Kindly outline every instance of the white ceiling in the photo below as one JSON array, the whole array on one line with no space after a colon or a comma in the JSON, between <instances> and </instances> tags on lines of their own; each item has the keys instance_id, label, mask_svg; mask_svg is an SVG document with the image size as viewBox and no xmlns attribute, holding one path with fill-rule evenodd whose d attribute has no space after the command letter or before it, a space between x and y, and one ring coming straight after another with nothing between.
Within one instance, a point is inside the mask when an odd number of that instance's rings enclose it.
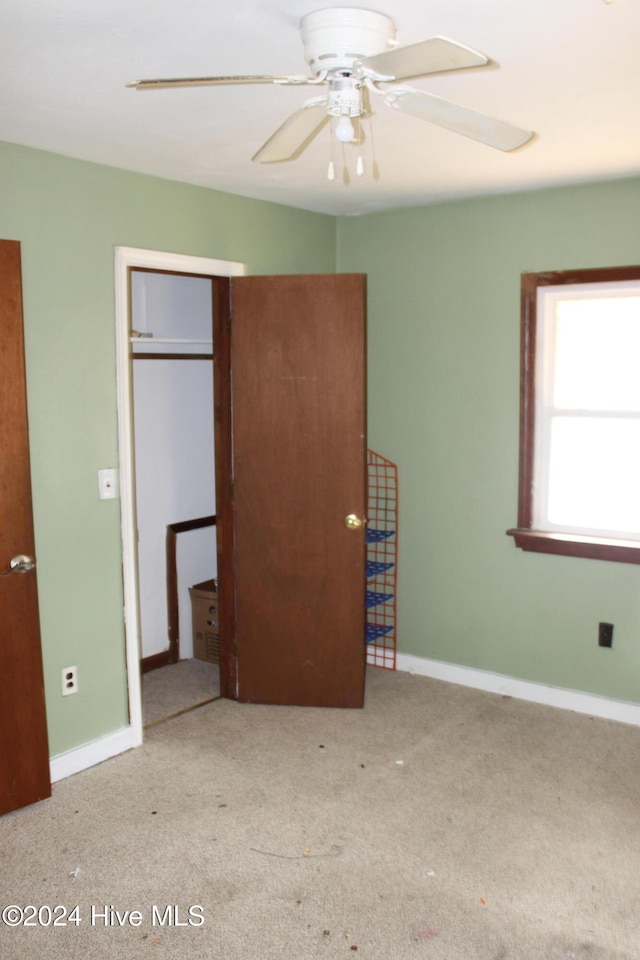
<instances>
[{"instance_id":1,"label":"white ceiling","mask_svg":"<svg viewBox=\"0 0 640 960\"><path fill-rule=\"evenodd\" d=\"M640 0L377 0L336 3L316 0L7 0L0 7L0 139L73 157L316 211L349 215L468 196L640 174ZM138 78L232 74L298 74L307 72L298 27L300 18L311 10L336 5L362 7L384 13L394 21L401 46L439 34L480 50L500 67L460 71L411 81L411 85L535 131L536 139L516 152L505 154L374 102L373 141L380 178L355 177L355 155L350 155L351 182L328 181L329 137L327 127L298 160L277 164L252 164L251 156L292 111L319 92L314 87L264 85L168 89L139 92L124 85Z\"/></svg>"}]
</instances>

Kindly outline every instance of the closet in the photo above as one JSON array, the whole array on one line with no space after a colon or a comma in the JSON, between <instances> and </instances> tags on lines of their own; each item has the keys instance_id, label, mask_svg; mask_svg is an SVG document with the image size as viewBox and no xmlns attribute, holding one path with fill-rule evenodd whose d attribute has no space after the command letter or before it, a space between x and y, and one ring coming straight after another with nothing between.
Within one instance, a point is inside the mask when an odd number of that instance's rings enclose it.
<instances>
[{"instance_id":1,"label":"closet","mask_svg":"<svg viewBox=\"0 0 640 960\"><path fill-rule=\"evenodd\" d=\"M212 278L135 269L131 270L131 366L132 370L136 507L138 531L137 557L140 606L141 658L143 672L171 662L170 632L179 634L173 640L180 660L193 658L190 587L217 577L216 556L212 331ZM167 587L167 531L173 538L176 585ZM177 598L177 623L171 626L171 607L174 590Z\"/></svg>"}]
</instances>

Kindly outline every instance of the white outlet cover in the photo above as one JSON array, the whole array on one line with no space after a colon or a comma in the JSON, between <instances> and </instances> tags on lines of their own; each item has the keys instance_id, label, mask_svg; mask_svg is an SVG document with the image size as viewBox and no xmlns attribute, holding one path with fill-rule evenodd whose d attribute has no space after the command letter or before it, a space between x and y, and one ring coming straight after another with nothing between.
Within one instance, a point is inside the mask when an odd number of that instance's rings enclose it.
<instances>
[{"instance_id":1,"label":"white outlet cover","mask_svg":"<svg viewBox=\"0 0 640 960\"><path fill-rule=\"evenodd\" d=\"M62 695L67 696L78 692L77 666L70 666L72 667L63 668L61 672L62 690Z\"/></svg>"}]
</instances>

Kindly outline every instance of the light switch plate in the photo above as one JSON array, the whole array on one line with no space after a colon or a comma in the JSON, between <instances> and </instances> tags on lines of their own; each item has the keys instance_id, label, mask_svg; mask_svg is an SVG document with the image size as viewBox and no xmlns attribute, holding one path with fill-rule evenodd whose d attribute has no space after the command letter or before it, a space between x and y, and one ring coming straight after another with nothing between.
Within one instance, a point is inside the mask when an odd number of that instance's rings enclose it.
<instances>
[{"instance_id":1,"label":"light switch plate","mask_svg":"<svg viewBox=\"0 0 640 960\"><path fill-rule=\"evenodd\" d=\"M115 499L117 496L117 487L116 470L112 467L98 470L99 488L99 495L101 500Z\"/></svg>"}]
</instances>

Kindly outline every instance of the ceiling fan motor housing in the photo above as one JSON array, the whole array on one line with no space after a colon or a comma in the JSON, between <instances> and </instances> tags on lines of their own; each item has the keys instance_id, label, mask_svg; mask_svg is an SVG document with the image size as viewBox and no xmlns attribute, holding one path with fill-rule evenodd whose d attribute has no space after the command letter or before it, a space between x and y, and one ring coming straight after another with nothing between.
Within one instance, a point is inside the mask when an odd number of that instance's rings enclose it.
<instances>
[{"instance_id":1,"label":"ceiling fan motor housing","mask_svg":"<svg viewBox=\"0 0 640 960\"><path fill-rule=\"evenodd\" d=\"M393 22L382 14L359 8L339 7L315 11L302 18L300 28L306 60L315 76L323 71L334 72L351 71L355 62L387 51L394 45L395 29Z\"/></svg>"}]
</instances>

